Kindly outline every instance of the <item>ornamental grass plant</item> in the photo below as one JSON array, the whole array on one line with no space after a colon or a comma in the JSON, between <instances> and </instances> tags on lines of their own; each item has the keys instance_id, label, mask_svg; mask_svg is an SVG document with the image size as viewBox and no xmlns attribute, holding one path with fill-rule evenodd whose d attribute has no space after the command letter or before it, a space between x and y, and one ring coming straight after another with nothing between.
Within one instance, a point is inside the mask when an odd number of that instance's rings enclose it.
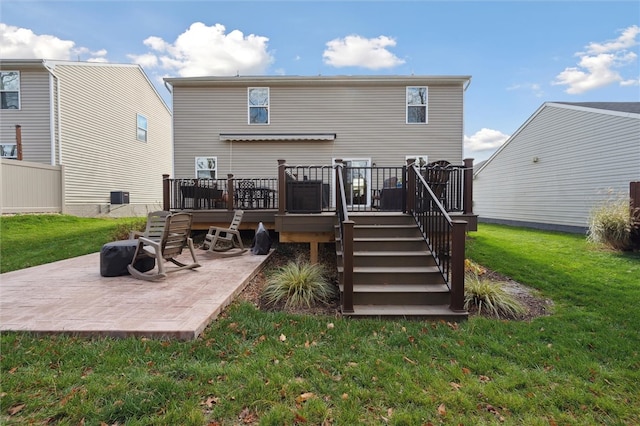
<instances>
[{"instance_id":1,"label":"ornamental grass plant","mask_svg":"<svg viewBox=\"0 0 640 426\"><path fill-rule=\"evenodd\" d=\"M328 303L335 295L335 287L328 281L325 269L320 263L313 264L299 256L295 261L290 262L267 275L267 284L263 292L263 298L267 304L276 304L284 302L285 308L310 307L317 303Z\"/></svg>"},{"instance_id":2,"label":"ornamental grass plant","mask_svg":"<svg viewBox=\"0 0 640 426\"><path fill-rule=\"evenodd\" d=\"M498 318L514 318L524 313L526 309L519 301L504 288L504 283L492 281L476 273L469 272L465 274L465 285L464 308L467 310L477 311L478 314L487 313Z\"/></svg>"},{"instance_id":3,"label":"ornamental grass plant","mask_svg":"<svg viewBox=\"0 0 640 426\"><path fill-rule=\"evenodd\" d=\"M622 197L615 199L610 199L596 206L591 210L589 218L589 224L587 237L590 242L597 244L601 244L616 250L630 250L632 247L632 239L633 223L630 208L630 201L628 197Z\"/></svg>"}]
</instances>

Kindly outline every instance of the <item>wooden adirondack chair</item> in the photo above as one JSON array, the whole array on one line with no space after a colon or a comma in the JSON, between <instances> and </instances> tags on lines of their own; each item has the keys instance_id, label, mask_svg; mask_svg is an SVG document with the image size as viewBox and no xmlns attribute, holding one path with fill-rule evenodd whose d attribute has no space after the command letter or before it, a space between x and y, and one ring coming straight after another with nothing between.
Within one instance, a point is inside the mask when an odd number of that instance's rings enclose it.
<instances>
[{"instance_id":1,"label":"wooden adirondack chair","mask_svg":"<svg viewBox=\"0 0 640 426\"><path fill-rule=\"evenodd\" d=\"M425 178L427 183L431 188L437 199L446 207L446 196L447 194L446 189L451 171L450 163L445 160L441 160L430 163L427 167Z\"/></svg>"},{"instance_id":2,"label":"wooden adirondack chair","mask_svg":"<svg viewBox=\"0 0 640 426\"><path fill-rule=\"evenodd\" d=\"M131 231L129 238L132 239L136 239L140 237L145 237L151 239L155 241L159 241L162 237L166 223L166 219L171 213L168 211L155 211L149 213L147 217L146 227L144 231Z\"/></svg>"},{"instance_id":3,"label":"wooden adirondack chair","mask_svg":"<svg viewBox=\"0 0 640 426\"><path fill-rule=\"evenodd\" d=\"M168 273L175 272L180 270L197 268L201 266L197 261L192 240L190 236L192 220L192 215L187 213L174 213L166 216L162 237L158 240L142 236L138 237L138 244L132 262L127 268L130 274L136 278L144 280L153 281L165 278ZM148 257L152 257L156 259L157 272L152 271L144 273L136 269L134 265L136 261ZM193 261L192 263L186 264L175 259L180 255L185 247L188 247ZM165 268L165 261L170 261L178 267Z\"/></svg>"},{"instance_id":4,"label":"wooden adirondack chair","mask_svg":"<svg viewBox=\"0 0 640 426\"><path fill-rule=\"evenodd\" d=\"M243 217L243 210L236 210L230 226L226 228L211 226L208 231L205 237L202 248L211 253L214 252L220 252L224 257L239 255L247 251L247 250L244 246L238 229Z\"/></svg>"}]
</instances>

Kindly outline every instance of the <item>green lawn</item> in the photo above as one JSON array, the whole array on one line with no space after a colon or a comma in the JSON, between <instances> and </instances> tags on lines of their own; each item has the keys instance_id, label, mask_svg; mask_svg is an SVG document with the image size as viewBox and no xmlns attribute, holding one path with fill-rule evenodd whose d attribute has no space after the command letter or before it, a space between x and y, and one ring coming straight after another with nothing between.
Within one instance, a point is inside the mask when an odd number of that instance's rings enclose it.
<instances>
[{"instance_id":1,"label":"green lawn","mask_svg":"<svg viewBox=\"0 0 640 426\"><path fill-rule=\"evenodd\" d=\"M640 253L616 253L589 246L582 236L481 224L478 232L470 234L467 255L475 261L536 289L555 303L552 315L525 322L505 321L474 317L463 323L346 319L261 312L249 303L235 303L195 341L186 342L139 339L91 339L63 336L35 336L23 333L3 333L1 340L1 423L6 424L38 424L225 425L252 424L270 425L321 424L350 425L495 425L640 425L640 258Z\"/></svg>"},{"instance_id":2,"label":"green lawn","mask_svg":"<svg viewBox=\"0 0 640 426\"><path fill-rule=\"evenodd\" d=\"M139 226L141 219L128 218L110 219L83 218L66 215L17 215L0 218L0 272L6 272L100 251L103 244L107 242L126 237L126 235L116 235L123 228L129 228L133 226Z\"/></svg>"}]
</instances>

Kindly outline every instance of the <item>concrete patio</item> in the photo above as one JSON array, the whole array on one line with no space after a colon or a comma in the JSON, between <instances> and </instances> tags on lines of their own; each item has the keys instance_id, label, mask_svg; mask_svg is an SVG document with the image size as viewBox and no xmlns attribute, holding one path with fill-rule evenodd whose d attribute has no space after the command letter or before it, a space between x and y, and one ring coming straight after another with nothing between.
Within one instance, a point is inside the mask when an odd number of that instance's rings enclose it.
<instances>
[{"instance_id":1,"label":"concrete patio","mask_svg":"<svg viewBox=\"0 0 640 426\"><path fill-rule=\"evenodd\" d=\"M198 248L197 252L200 268L172 273L163 281L151 282L138 280L128 275L117 277L101 277L100 272L100 254L96 253L16 271L0 274L0 332L19 331L49 334L64 333L87 336L138 337L189 340L196 338L244 288L253 277L258 274L273 251L267 256L253 255L249 250L240 256L224 258L208 254Z\"/></svg>"}]
</instances>

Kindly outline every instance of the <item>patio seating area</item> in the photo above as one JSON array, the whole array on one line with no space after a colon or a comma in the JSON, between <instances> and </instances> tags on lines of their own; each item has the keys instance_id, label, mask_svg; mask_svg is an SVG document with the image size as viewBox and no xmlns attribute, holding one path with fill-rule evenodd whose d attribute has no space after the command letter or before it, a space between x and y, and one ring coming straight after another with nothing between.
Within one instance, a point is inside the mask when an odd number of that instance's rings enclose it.
<instances>
[{"instance_id":1,"label":"patio seating area","mask_svg":"<svg viewBox=\"0 0 640 426\"><path fill-rule=\"evenodd\" d=\"M204 330L262 269L270 255L254 255L249 252L230 258L223 258L197 250L198 261L202 266L196 269L180 271L159 282L141 281L129 275L114 277L103 277L100 273L100 252L2 274L0 278L0 332L21 331L48 334L61 333L86 336L137 337L188 340L195 339ZM177 258L184 257L185 263L190 260L188 251Z\"/></svg>"}]
</instances>

